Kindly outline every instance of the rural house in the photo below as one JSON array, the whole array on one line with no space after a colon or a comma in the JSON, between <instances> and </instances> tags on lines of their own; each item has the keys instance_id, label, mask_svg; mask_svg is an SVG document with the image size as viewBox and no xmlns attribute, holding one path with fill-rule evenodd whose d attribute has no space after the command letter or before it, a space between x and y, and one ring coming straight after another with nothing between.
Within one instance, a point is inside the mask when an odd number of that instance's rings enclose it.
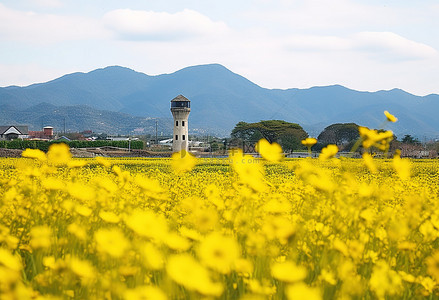
<instances>
[{"instance_id":1,"label":"rural house","mask_svg":"<svg viewBox=\"0 0 439 300\"><path fill-rule=\"evenodd\" d=\"M3 140L21 139L25 139L28 138L28 126L0 126L0 139Z\"/></svg>"}]
</instances>

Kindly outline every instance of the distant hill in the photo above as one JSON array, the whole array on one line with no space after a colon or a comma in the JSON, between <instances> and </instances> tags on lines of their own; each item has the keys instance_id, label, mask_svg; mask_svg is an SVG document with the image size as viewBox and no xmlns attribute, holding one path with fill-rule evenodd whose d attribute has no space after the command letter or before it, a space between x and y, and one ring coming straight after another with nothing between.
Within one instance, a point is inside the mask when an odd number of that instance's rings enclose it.
<instances>
[{"instance_id":1,"label":"distant hill","mask_svg":"<svg viewBox=\"0 0 439 300\"><path fill-rule=\"evenodd\" d=\"M86 129L116 133L132 132L136 128L144 128L144 132L152 130L151 119L170 120L171 116L169 109L170 102L175 96L182 94L191 100L190 128L195 132L228 135L238 121L254 122L270 119L278 119L301 124L311 135L315 136L328 125L339 122L352 122L371 127L379 127L384 119L383 111L388 110L399 118L398 122L389 126L398 136L409 134L424 138L439 137L439 118L435 115L439 110L439 95L434 94L423 97L413 95L398 89L388 91L368 92L355 91L338 85L303 89L265 89L220 65L212 64L189 67L170 74L151 76L122 67L116 66L99 69L86 73L73 73L48 82L22 87L15 86L0 88L0 120L2 124L18 123L41 127L41 122L48 126L50 118L59 118L65 115L72 119L67 126L69 130ZM171 130L172 123L167 127L163 124L163 130ZM47 105L57 106L47 110Z\"/></svg>"},{"instance_id":2,"label":"distant hill","mask_svg":"<svg viewBox=\"0 0 439 300\"><path fill-rule=\"evenodd\" d=\"M0 107L0 124L28 124L30 130L40 130L44 126L51 125L59 132L64 131L64 123L70 132L75 132L87 130L92 130L98 133L125 134L155 134L157 120L157 130L159 135L172 133L172 119L138 117L123 113L102 110L98 110L86 105L64 106L56 106L46 103L41 103L26 109L18 110L11 107Z\"/></svg>"}]
</instances>

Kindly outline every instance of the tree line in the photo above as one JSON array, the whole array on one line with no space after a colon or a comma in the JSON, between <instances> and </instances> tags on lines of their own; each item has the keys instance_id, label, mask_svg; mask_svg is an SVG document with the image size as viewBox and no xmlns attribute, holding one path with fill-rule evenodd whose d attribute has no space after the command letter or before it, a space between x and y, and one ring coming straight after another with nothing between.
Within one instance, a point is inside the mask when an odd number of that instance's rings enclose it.
<instances>
[{"instance_id":1,"label":"tree line","mask_svg":"<svg viewBox=\"0 0 439 300\"><path fill-rule=\"evenodd\" d=\"M4 140L0 141L0 148L13 149L21 149L23 150L28 148L33 149L38 149L46 152L51 144L61 142L67 144L71 148L78 148L101 147L108 146L122 148L126 148L130 147L132 149L143 149L143 141L131 141L130 143L127 141L111 141L107 140L89 141L48 141L30 140L26 140L17 139L9 141Z\"/></svg>"},{"instance_id":2,"label":"tree line","mask_svg":"<svg viewBox=\"0 0 439 300\"><path fill-rule=\"evenodd\" d=\"M267 139L270 143L275 142L280 144L284 152L289 152L307 149L301 143L302 140L308 137L308 134L299 124L287 122L282 120L266 120L253 123L241 122L237 123L231 133L231 139L228 146L244 148L245 151L250 152L254 149L254 145L259 139L263 138ZM334 144L338 146L341 151L350 151L356 142L360 137L358 129L359 125L352 123L338 123L327 126L318 136L316 145L314 145L313 150L318 151L330 144ZM397 149L401 144L420 145L421 143L415 138L410 135L405 135L400 142L395 135L389 150ZM362 151L360 146L359 151Z\"/></svg>"}]
</instances>

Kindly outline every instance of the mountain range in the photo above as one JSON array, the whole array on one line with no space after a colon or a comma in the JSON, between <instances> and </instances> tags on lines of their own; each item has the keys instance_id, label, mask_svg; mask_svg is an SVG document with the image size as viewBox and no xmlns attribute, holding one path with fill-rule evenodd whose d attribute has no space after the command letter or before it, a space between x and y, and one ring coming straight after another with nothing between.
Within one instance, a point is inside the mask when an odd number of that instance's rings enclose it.
<instances>
[{"instance_id":1,"label":"mountain range","mask_svg":"<svg viewBox=\"0 0 439 300\"><path fill-rule=\"evenodd\" d=\"M180 93L191 100L190 133L223 135L228 136L238 121L253 122L270 119L279 119L299 124L312 136L317 136L325 127L334 123L354 122L360 125L376 128L380 127L385 119L383 111L388 110L400 119L397 123L387 124L386 129L392 129L398 137L408 134L421 138L439 138L439 119L436 115L439 110L439 95L416 96L399 89L393 89L388 91L366 92L353 90L339 85L316 87L305 89L266 89L256 84L218 64L211 64L188 67L171 74L151 76L123 67L113 66L95 70L87 73L77 73L69 74L48 82L35 84L23 87L13 86L0 88L0 125L28 125L32 131L47 125L55 126L55 130L62 131L65 122L68 131L89 130L114 134L155 133L155 124L158 123L159 132L171 133L172 127L170 108L170 101Z\"/></svg>"}]
</instances>

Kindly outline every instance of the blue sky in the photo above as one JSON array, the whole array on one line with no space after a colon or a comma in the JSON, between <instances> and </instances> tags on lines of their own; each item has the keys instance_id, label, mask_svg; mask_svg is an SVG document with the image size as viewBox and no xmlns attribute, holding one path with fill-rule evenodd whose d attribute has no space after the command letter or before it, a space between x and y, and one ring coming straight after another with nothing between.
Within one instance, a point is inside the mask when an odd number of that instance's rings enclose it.
<instances>
[{"instance_id":1,"label":"blue sky","mask_svg":"<svg viewBox=\"0 0 439 300\"><path fill-rule=\"evenodd\" d=\"M184 0L87 0L0 0L0 86L21 85L47 81L68 73L85 72L111 65L120 65L151 75L170 73L191 65L218 63L266 88L300 88L336 84L363 91L372 91L399 88L418 95L439 93L439 1L376 0L366 1L342 0L242 0L236 1Z\"/></svg>"}]
</instances>

